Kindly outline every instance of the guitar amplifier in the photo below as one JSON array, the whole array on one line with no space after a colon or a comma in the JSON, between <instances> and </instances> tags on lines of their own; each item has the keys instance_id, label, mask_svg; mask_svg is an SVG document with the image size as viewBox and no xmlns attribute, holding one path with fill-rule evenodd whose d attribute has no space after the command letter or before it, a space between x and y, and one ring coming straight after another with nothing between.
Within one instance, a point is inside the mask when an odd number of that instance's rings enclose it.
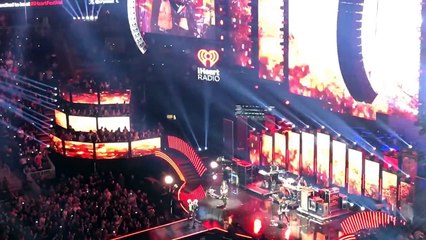
<instances>
[{"instance_id":1,"label":"guitar amplifier","mask_svg":"<svg viewBox=\"0 0 426 240\"><path fill-rule=\"evenodd\" d=\"M328 216L329 212L329 207L328 203L322 202L324 203L317 203L317 209L316 214L320 216L324 217Z\"/></svg>"},{"instance_id":2,"label":"guitar amplifier","mask_svg":"<svg viewBox=\"0 0 426 240\"><path fill-rule=\"evenodd\" d=\"M310 188L302 188L301 190L300 199L300 207L305 211L309 211L309 200L314 194L314 190Z\"/></svg>"}]
</instances>

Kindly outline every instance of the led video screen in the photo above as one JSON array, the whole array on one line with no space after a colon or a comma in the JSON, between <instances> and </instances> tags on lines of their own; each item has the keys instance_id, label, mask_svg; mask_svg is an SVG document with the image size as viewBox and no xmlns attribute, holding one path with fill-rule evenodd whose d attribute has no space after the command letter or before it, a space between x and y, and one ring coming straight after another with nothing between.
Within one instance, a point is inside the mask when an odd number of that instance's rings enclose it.
<instances>
[{"instance_id":1,"label":"led video screen","mask_svg":"<svg viewBox=\"0 0 426 240\"><path fill-rule=\"evenodd\" d=\"M386 171L382 171L382 200L386 202L391 209L396 209L397 199L397 175Z\"/></svg>"},{"instance_id":2,"label":"led video screen","mask_svg":"<svg viewBox=\"0 0 426 240\"><path fill-rule=\"evenodd\" d=\"M348 149L348 193L350 194L361 195L362 189L362 183L363 163L363 159L362 152L357 150L352 149Z\"/></svg>"},{"instance_id":3,"label":"led video screen","mask_svg":"<svg viewBox=\"0 0 426 240\"><path fill-rule=\"evenodd\" d=\"M164 1L150 0L134 0L128 2L129 6L136 8L136 23L141 34L146 33L155 33L168 34L180 36L200 38L212 38L216 35L214 34L215 16L215 0L193 0L189 1L175 0ZM130 24L136 24L131 22Z\"/></svg>"},{"instance_id":4,"label":"led video screen","mask_svg":"<svg viewBox=\"0 0 426 240\"><path fill-rule=\"evenodd\" d=\"M300 134L298 133L292 132L288 132L288 157L289 165L288 170L289 172L294 174L299 175L300 167Z\"/></svg>"},{"instance_id":5,"label":"led video screen","mask_svg":"<svg viewBox=\"0 0 426 240\"><path fill-rule=\"evenodd\" d=\"M93 159L94 157L94 148L93 143L82 142L70 141L65 141L65 153L67 157L74 157L86 159Z\"/></svg>"},{"instance_id":6,"label":"led video screen","mask_svg":"<svg viewBox=\"0 0 426 240\"><path fill-rule=\"evenodd\" d=\"M20 0L6 0L8 1L0 2L0 8L17 8L36 7L46 7L50 6L63 5L63 1L61 0L34 0L30 1Z\"/></svg>"},{"instance_id":7,"label":"led video screen","mask_svg":"<svg viewBox=\"0 0 426 240\"><path fill-rule=\"evenodd\" d=\"M98 117L98 125L99 129L102 128L110 130L115 131L119 128L122 130L123 130L125 126L129 131L130 129L130 117L126 116L122 117Z\"/></svg>"},{"instance_id":8,"label":"led video screen","mask_svg":"<svg viewBox=\"0 0 426 240\"><path fill-rule=\"evenodd\" d=\"M346 149L347 145L345 143L334 140L332 142L332 184L333 184L339 187L345 187L346 181Z\"/></svg>"},{"instance_id":9,"label":"led video screen","mask_svg":"<svg viewBox=\"0 0 426 240\"><path fill-rule=\"evenodd\" d=\"M130 104L130 90L125 90L127 91L117 92L101 92L100 95L100 104Z\"/></svg>"},{"instance_id":10,"label":"led video screen","mask_svg":"<svg viewBox=\"0 0 426 240\"><path fill-rule=\"evenodd\" d=\"M231 19L232 23L230 32L231 46L234 59L234 63L239 66L246 67L253 67L253 63L251 54L253 45L253 41L251 37L252 33L252 29L251 25L252 19L252 9L250 5L251 0L235 0L229 2L230 8L229 13L230 11Z\"/></svg>"},{"instance_id":11,"label":"led video screen","mask_svg":"<svg viewBox=\"0 0 426 240\"><path fill-rule=\"evenodd\" d=\"M315 173L314 168L314 158L315 142L315 138L314 134L303 132L302 133L302 152L301 150L302 158L302 169L301 171L303 175L313 177Z\"/></svg>"},{"instance_id":12,"label":"led video screen","mask_svg":"<svg viewBox=\"0 0 426 240\"><path fill-rule=\"evenodd\" d=\"M56 125L57 125L61 127L66 129L68 128L67 125L67 119L66 114L60 111L56 110L54 111L55 117L55 121Z\"/></svg>"},{"instance_id":13,"label":"led video screen","mask_svg":"<svg viewBox=\"0 0 426 240\"><path fill-rule=\"evenodd\" d=\"M316 140L317 147L316 152L317 160L316 171L317 183L320 185L327 186L329 185L330 169L330 135L321 133L317 133Z\"/></svg>"},{"instance_id":14,"label":"led video screen","mask_svg":"<svg viewBox=\"0 0 426 240\"><path fill-rule=\"evenodd\" d=\"M284 38L282 29L284 28L284 20L283 1L271 0L258 0L258 23L259 65L259 78L270 80L278 81L280 82L284 80L284 54L282 45Z\"/></svg>"},{"instance_id":15,"label":"led video screen","mask_svg":"<svg viewBox=\"0 0 426 240\"><path fill-rule=\"evenodd\" d=\"M60 154L63 154L63 143L61 139L53 135L50 135L50 137L52 141L52 147L54 151Z\"/></svg>"},{"instance_id":16,"label":"led video screen","mask_svg":"<svg viewBox=\"0 0 426 240\"><path fill-rule=\"evenodd\" d=\"M96 117L92 117L80 116L69 115L69 127L75 130L76 131L84 132L95 131L97 130L96 125Z\"/></svg>"},{"instance_id":17,"label":"led video screen","mask_svg":"<svg viewBox=\"0 0 426 240\"><path fill-rule=\"evenodd\" d=\"M275 140L274 138L274 162L278 164L280 166L284 168L286 168L286 136L283 134L279 133L275 133L274 136Z\"/></svg>"},{"instance_id":18,"label":"led video screen","mask_svg":"<svg viewBox=\"0 0 426 240\"><path fill-rule=\"evenodd\" d=\"M415 119L418 111L421 27L422 20L421 9L421 0L406 1L402 0L377 0L365 1L362 6L342 2L338 0L321 1L313 0L289 0L289 84L291 92L303 96L317 98L327 103L331 110L369 119L376 119L376 113L397 115L410 119ZM361 18L360 31L354 30L354 23L344 17L354 19ZM394 57L389 57L390 48ZM308 22L307 16L313 20ZM348 16L351 12L355 16Z\"/></svg>"},{"instance_id":19,"label":"led video screen","mask_svg":"<svg viewBox=\"0 0 426 240\"><path fill-rule=\"evenodd\" d=\"M378 200L379 200L380 192L380 163L373 161L369 160L365 160L365 165L364 172L365 180L364 195L371 198Z\"/></svg>"},{"instance_id":20,"label":"led video screen","mask_svg":"<svg viewBox=\"0 0 426 240\"><path fill-rule=\"evenodd\" d=\"M97 104L99 103L98 94L96 93L72 93L71 95L73 104L74 103L87 104Z\"/></svg>"},{"instance_id":21,"label":"led video screen","mask_svg":"<svg viewBox=\"0 0 426 240\"><path fill-rule=\"evenodd\" d=\"M60 91L60 95L62 99L68 102L71 102L71 98L70 93L67 89L61 89Z\"/></svg>"},{"instance_id":22,"label":"led video screen","mask_svg":"<svg viewBox=\"0 0 426 240\"><path fill-rule=\"evenodd\" d=\"M252 133L251 133L249 137L249 154L250 162L254 165L258 166L260 163L260 149L259 151L260 145L260 138L256 135Z\"/></svg>"},{"instance_id":23,"label":"led video screen","mask_svg":"<svg viewBox=\"0 0 426 240\"><path fill-rule=\"evenodd\" d=\"M402 172L403 172L409 175L412 182L414 182L417 175L417 156L412 154L406 154L404 153L402 157L402 163L401 168Z\"/></svg>"},{"instance_id":24,"label":"led video screen","mask_svg":"<svg viewBox=\"0 0 426 240\"><path fill-rule=\"evenodd\" d=\"M266 135L268 134L263 134L262 137L262 165L270 165L272 162L272 156L273 140L272 136Z\"/></svg>"},{"instance_id":25,"label":"led video screen","mask_svg":"<svg viewBox=\"0 0 426 240\"><path fill-rule=\"evenodd\" d=\"M140 157L142 156L154 154L154 152L160 150L161 148L161 138L154 138L150 139L145 139L131 142L131 151L132 157Z\"/></svg>"},{"instance_id":26,"label":"led video screen","mask_svg":"<svg viewBox=\"0 0 426 240\"><path fill-rule=\"evenodd\" d=\"M413 184L401 181L400 184L400 197L401 205L406 204L413 203L414 201L414 186Z\"/></svg>"},{"instance_id":27,"label":"led video screen","mask_svg":"<svg viewBox=\"0 0 426 240\"><path fill-rule=\"evenodd\" d=\"M95 151L96 159L112 159L127 158L129 153L129 143L127 142L117 142L113 143L96 143L95 146Z\"/></svg>"}]
</instances>

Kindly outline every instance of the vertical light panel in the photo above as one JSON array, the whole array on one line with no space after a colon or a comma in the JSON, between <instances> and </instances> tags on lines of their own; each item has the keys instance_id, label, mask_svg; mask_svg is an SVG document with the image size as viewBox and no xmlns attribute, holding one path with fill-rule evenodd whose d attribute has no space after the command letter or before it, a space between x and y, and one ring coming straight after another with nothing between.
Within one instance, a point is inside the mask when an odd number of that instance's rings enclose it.
<instances>
[{"instance_id":1,"label":"vertical light panel","mask_svg":"<svg viewBox=\"0 0 426 240\"><path fill-rule=\"evenodd\" d=\"M236 0L234 1L230 1L231 27L230 33L231 45L232 50L234 58L234 63L240 66L244 67L253 68L252 53L253 41L251 37L252 31L251 22L252 24L252 7L250 6L251 0Z\"/></svg>"},{"instance_id":2,"label":"vertical light panel","mask_svg":"<svg viewBox=\"0 0 426 240\"><path fill-rule=\"evenodd\" d=\"M317 183L324 186L329 186L330 168L330 135L321 133L317 133L317 137L316 141L317 147L316 151L317 161L316 169Z\"/></svg>"},{"instance_id":3,"label":"vertical light panel","mask_svg":"<svg viewBox=\"0 0 426 240\"><path fill-rule=\"evenodd\" d=\"M280 167L286 168L286 136L283 134L279 133L275 133L274 136L275 140L274 151L274 162L278 163Z\"/></svg>"},{"instance_id":4,"label":"vertical light panel","mask_svg":"<svg viewBox=\"0 0 426 240\"><path fill-rule=\"evenodd\" d=\"M300 160L300 134L298 133L292 132L288 132L288 153L289 169L288 167L289 172L293 173L294 174L299 175L300 166L299 168Z\"/></svg>"},{"instance_id":5,"label":"vertical light panel","mask_svg":"<svg viewBox=\"0 0 426 240\"><path fill-rule=\"evenodd\" d=\"M283 5L284 1L280 0L258 0L258 30L259 52L259 78L282 82L284 79L284 54L282 44L284 40L284 31L282 30L284 27L284 14Z\"/></svg>"},{"instance_id":6,"label":"vertical light panel","mask_svg":"<svg viewBox=\"0 0 426 240\"><path fill-rule=\"evenodd\" d=\"M302 138L302 171L301 169L302 174L306 176L313 177L315 173L314 168L314 156L315 142L315 138L314 134L304 132L303 131L301 136Z\"/></svg>"},{"instance_id":7,"label":"vertical light panel","mask_svg":"<svg viewBox=\"0 0 426 240\"><path fill-rule=\"evenodd\" d=\"M397 199L397 175L393 173L386 171L382 171L382 200L386 202L391 209L396 209Z\"/></svg>"},{"instance_id":8,"label":"vertical light panel","mask_svg":"<svg viewBox=\"0 0 426 240\"><path fill-rule=\"evenodd\" d=\"M263 134L262 137L262 164L264 165L268 165L272 163L273 140L272 136L265 134Z\"/></svg>"},{"instance_id":9,"label":"vertical light panel","mask_svg":"<svg viewBox=\"0 0 426 240\"><path fill-rule=\"evenodd\" d=\"M252 164L258 166L260 163L260 137L255 134L251 133L249 136L249 150L250 160Z\"/></svg>"},{"instance_id":10,"label":"vertical light panel","mask_svg":"<svg viewBox=\"0 0 426 240\"><path fill-rule=\"evenodd\" d=\"M373 198L374 199L379 200L380 192L379 183L380 185L380 164L377 162L369 160L365 160L365 166L364 173L365 181L365 185L364 189L365 189L364 195L367 197Z\"/></svg>"},{"instance_id":11,"label":"vertical light panel","mask_svg":"<svg viewBox=\"0 0 426 240\"><path fill-rule=\"evenodd\" d=\"M362 175L363 159L362 152L357 150L352 149L348 149L348 192L349 194L353 194L360 195L362 191Z\"/></svg>"},{"instance_id":12,"label":"vertical light panel","mask_svg":"<svg viewBox=\"0 0 426 240\"><path fill-rule=\"evenodd\" d=\"M346 149L347 145L344 143L334 140L333 139L332 146L332 184L342 188L346 186Z\"/></svg>"}]
</instances>

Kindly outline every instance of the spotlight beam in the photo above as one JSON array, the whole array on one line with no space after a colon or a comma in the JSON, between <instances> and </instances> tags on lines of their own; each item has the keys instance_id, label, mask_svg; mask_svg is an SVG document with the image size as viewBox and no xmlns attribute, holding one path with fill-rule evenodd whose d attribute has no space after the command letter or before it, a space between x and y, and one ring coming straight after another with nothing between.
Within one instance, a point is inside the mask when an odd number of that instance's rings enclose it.
<instances>
[{"instance_id":1,"label":"spotlight beam","mask_svg":"<svg viewBox=\"0 0 426 240\"><path fill-rule=\"evenodd\" d=\"M80 13L80 16L83 17L84 16L82 11L77 1L78 0L74 0L75 3Z\"/></svg>"},{"instance_id":2,"label":"spotlight beam","mask_svg":"<svg viewBox=\"0 0 426 240\"><path fill-rule=\"evenodd\" d=\"M78 13L77 13L72 5L69 0L66 0L65 2L67 6L68 4L68 7L72 10L75 15L75 17L79 17ZM64 5L63 5L64 7L66 6Z\"/></svg>"}]
</instances>

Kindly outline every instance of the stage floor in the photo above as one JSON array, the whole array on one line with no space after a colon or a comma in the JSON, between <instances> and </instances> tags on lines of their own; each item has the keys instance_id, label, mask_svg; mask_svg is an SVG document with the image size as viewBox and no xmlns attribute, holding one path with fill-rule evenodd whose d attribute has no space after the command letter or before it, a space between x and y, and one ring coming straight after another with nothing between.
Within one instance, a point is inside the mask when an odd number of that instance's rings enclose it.
<instances>
[{"instance_id":1,"label":"stage floor","mask_svg":"<svg viewBox=\"0 0 426 240\"><path fill-rule=\"evenodd\" d=\"M206 232L209 229L225 229L245 235L251 236L255 239L259 238L263 235L266 239L271 240L275 239L332 240L338 239L340 227L340 222L344 217L331 219L321 224L314 218L310 218L294 210L289 211L289 220L279 224L270 224L278 222L278 205L269 198L265 198L262 194L256 194L244 188L240 188L232 185L230 189L229 200L225 209L216 207L222 204L221 200L206 196L203 200L199 198L200 194L191 196L189 192L187 197L193 199L198 198L200 208L198 213L200 222L195 229L189 226L189 221L183 220L165 226L143 231L137 234L123 238L126 239L198 239L193 237L198 233ZM207 189L211 186L217 193L221 181L217 181L205 183L198 187L194 187L191 189Z\"/></svg>"}]
</instances>

